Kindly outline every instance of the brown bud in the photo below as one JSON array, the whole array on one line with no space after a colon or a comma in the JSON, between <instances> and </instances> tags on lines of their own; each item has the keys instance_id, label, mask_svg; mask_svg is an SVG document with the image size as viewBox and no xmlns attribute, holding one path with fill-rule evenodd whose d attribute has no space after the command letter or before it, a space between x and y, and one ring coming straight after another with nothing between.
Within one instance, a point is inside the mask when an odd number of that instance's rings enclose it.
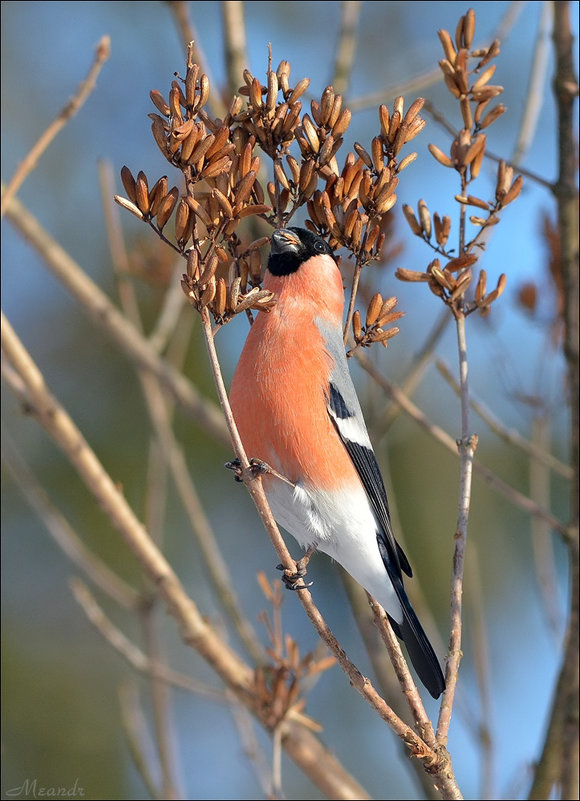
<instances>
[{"instance_id":1,"label":"brown bud","mask_svg":"<svg viewBox=\"0 0 580 801\"><path fill-rule=\"evenodd\" d=\"M150 209L151 216L156 216L158 210L159 210L161 202L167 194L168 186L167 176L162 176L155 184L149 193Z\"/></svg>"},{"instance_id":2,"label":"brown bud","mask_svg":"<svg viewBox=\"0 0 580 801\"><path fill-rule=\"evenodd\" d=\"M451 36L447 30L442 29L437 32L439 38L443 47L446 59L453 65L455 62L456 52Z\"/></svg>"},{"instance_id":3,"label":"brown bud","mask_svg":"<svg viewBox=\"0 0 580 801\"><path fill-rule=\"evenodd\" d=\"M449 157L442 151L436 146L432 144L428 144L428 148L430 152L437 161L441 164L446 167L452 167L453 163Z\"/></svg>"},{"instance_id":4,"label":"brown bud","mask_svg":"<svg viewBox=\"0 0 580 801\"><path fill-rule=\"evenodd\" d=\"M296 86L291 93L288 99L289 106L301 97L307 89L310 83L310 78L303 78Z\"/></svg>"},{"instance_id":5,"label":"brown bud","mask_svg":"<svg viewBox=\"0 0 580 801\"><path fill-rule=\"evenodd\" d=\"M521 191L523 184L523 177L520 175L516 177L516 178L508 191L502 201L502 206L506 206L518 197Z\"/></svg>"},{"instance_id":6,"label":"brown bud","mask_svg":"<svg viewBox=\"0 0 580 801\"><path fill-rule=\"evenodd\" d=\"M139 208L145 215L149 212L150 206L147 177L143 171L139 171L135 184L136 203Z\"/></svg>"},{"instance_id":7,"label":"brown bud","mask_svg":"<svg viewBox=\"0 0 580 801\"><path fill-rule=\"evenodd\" d=\"M161 93L157 90L150 90L150 97L152 101L156 107L163 116L168 117L171 113L169 107L165 101Z\"/></svg>"},{"instance_id":8,"label":"brown bud","mask_svg":"<svg viewBox=\"0 0 580 801\"><path fill-rule=\"evenodd\" d=\"M190 214L190 209L188 204L184 198L180 199L177 209L175 224L175 239L183 245L186 242L185 237L188 226Z\"/></svg>"},{"instance_id":9,"label":"brown bud","mask_svg":"<svg viewBox=\"0 0 580 801\"><path fill-rule=\"evenodd\" d=\"M127 166L123 166L121 170L121 179L125 190L130 201L134 204L136 203L136 187L135 180L131 172Z\"/></svg>"},{"instance_id":10,"label":"brown bud","mask_svg":"<svg viewBox=\"0 0 580 801\"><path fill-rule=\"evenodd\" d=\"M160 202L156 217L157 225L161 231L173 213L173 212L179 196L179 190L174 186L169 193Z\"/></svg>"},{"instance_id":11,"label":"brown bud","mask_svg":"<svg viewBox=\"0 0 580 801\"><path fill-rule=\"evenodd\" d=\"M130 201L118 195L114 195L114 199L117 204L129 211L137 217L142 220L144 219L144 215L136 205Z\"/></svg>"},{"instance_id":12,"label":"brown bud","mask_svg":"<svg viewBox=\"0 0 580 801\"><path fill-rule=\"evenodd\" d=\"M418 215L421 229L426 238L430 239L432 230L431 225L431 218L429 213L428 208L424 200L420 199L418 203Z\"/></svg>"},{"instance_id":13,"label":"brown bud","mask_svg":"<svg viewBox=\"0 0 580 801\"><path fill-rule=\"evenodd\" d=\"M407 204L403 204L403 212L408 223L413 233L417 236L421 236L422 232L414 212L412 208Z\"/></svg>"},{"instance_id":14,"label":"brown bud","mask_svg":"<svg viewBox=\"0 0 580 801\"><path fill-rule=\"evenodd\" d=\"M335 98L335 94L332 86L325 87L325 89L321 97L320 112L320 125L326 125L331 115Z\"/></svg>"},{"instance_id":15,"label":"brown bud","mask_svg":"<svg viewBox=\"0 0 580 801\"><path fill-rule=\"evenodd\" d=\"M500 103L492 108L483 118L479 124L480 129L485 129L494 122L508 109L504 104Z\"/></svg>"},{"instance_id":16,"label":"brown bud","mask_svg":"<svg viewBox=\"0 0 580 801\"><path fill-rule=\"evenodd\" d=\"M357 343L362 339L362 330L360 312L357 310L355 310L353 315L352 322L353 334L354 338Z\"/></svg>"},{"instance_id":17,"label":"brown bud","mask_svg":"<svg viewBox=\"0 0 580 801\"><path fill-rule=\"evenodd\" d=\"M214 311L217 316L222 317L226 309L227 290L225 281L223 277L220 277L217 282L216 287L216 291L214 301Z\"/></svg>"},{"instance_id":18,"label":"brown bud","mask_svg":"<svg viewBox=\"0 0 580 801\"><path fill-rule=\"evenodd\" d=\"M472 45L475 28L476 19L474 10L471 7L466 13L463 19L462 33L463 43L466 48L470 49Z\"/></svg>"}]
</instances>

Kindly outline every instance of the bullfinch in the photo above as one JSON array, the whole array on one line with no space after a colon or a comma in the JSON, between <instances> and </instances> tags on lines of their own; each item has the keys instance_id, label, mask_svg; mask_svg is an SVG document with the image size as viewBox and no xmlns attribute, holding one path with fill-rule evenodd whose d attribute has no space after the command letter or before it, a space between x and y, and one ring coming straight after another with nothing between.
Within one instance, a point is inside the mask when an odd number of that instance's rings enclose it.
<instances>
[{"instance_id":1,"label":"bullfinch","mask_svg":"<svg viewBox=\"0 0 580 801\"><path fill-rule=\"evenodd\" d=\"M333 252L326 241L305 228L275 229L263 287L276 293L277 303L269 313L259 312L251 328L232 382L230 398L232 410L246 453L270 466L263 475L263 487L275 519L302 547L322 551L335 560L383 606L398 637L403 640L418 676L431 695L437 699L446 687L440 664L406 594L402 575L413 576L409 562L394 536L385 488L349 372L342 335L344 296L342 278Z\"/></svg>"}]
</instances>

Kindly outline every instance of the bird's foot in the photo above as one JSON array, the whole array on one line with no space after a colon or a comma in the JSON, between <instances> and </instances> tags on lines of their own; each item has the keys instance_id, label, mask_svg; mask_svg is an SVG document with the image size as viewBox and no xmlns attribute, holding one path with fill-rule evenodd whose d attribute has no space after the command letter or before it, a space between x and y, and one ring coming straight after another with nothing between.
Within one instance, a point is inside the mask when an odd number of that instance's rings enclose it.
<instances>
[{"instance_id":1,"label":"bird's foot","mask_svg":"<svg viewBox=\"0 0 580 801\"><path fill-rule=\"evenodd\" d=\"M266 474L271 475L288 484L293 488L296 486L293 483L261 459L255 458L249 459L249 469L255 477ZM236 481L243 482L243 470L239 458L233 460L224 464L226 468L234 471Z\"/></svg>"},{"instance_id":2,"label":"bird's foot","mask_svg":"<svg viewBox=\"0 0 580 801\"><path fill-rule=\"evenodd\" d=\"M291 572L281 564L277 565L278 570L285 571L281 579L287 589L294 591L304 590L313 585L313 581L306 583L303 580L307 573L307 567L311 557L316 550L316 546L310 546L304 556L296 562L296 568L295 572ZM299 586L298 584L302 579L302 582Z\"/></svg>"}]
</instances>

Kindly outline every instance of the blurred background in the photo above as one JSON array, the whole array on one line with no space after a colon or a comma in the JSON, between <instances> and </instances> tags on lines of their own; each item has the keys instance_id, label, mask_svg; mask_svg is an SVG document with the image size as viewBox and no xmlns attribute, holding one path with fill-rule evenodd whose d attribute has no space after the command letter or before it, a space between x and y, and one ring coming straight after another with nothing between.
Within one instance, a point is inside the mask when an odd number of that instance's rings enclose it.
<instances>
[{"instance_id":1,"label":"blurred background","mask_svg":"<svg viewBox=\"0 0 580 801\"><path fill-rule=\"evenodd\" d=\"M152 182L169 169L150 135L150 88L166 94L175 71L184 72L184 48L168 4L157 2L3 2L2 7L2 180L7 181L37 138L84 79L101 35L111 36L111 54L86 105L62 131L18 194L22 202L99 286L118 304L98 174L99 165L109 164L120 192L119 169L144 170ZM147 798L149 793L132 761L121 719L119 695L140 686L146 720L151 718L146 686L92 627L71 594L69 579L79 573L48 535L10 471L2 469L2 762L2 796L34 779L46 787L81 785L86 798ZM523 192L492 231L482 262L492 284L505 271L508 289L487 318L468 318L471 391L509 428L545 440L545 448L566 462L568 442L564 365L558 345L556 293L550 278L546 220L555 221L555 202L547 185L557 177L557 162L550 4L541 2L474 2L477 44L503 39L494 82L503 85L508 112L487 132L490 152L510 160L518 150L521 167L543 179L526 178ZM464 655L449 747L464 796L522 797L541 744L556 672L567 603L567 555L557 535L532 528L531 518L475 475L465 596ZM45 376L139 516L145 520L150 499L150 425L135 370L85 314L7 221L2 222L2 294L4 311ZM360 368L352 367L413 568L445 649L459 462L402 413L385 434L381 422L386 402ZM355 111L346 142L368 145L378 130L378 104L391 102L409 80L433 71L442 55L437 29L454 31L464 3L361 2L354 66L346 97ZM394 281L395 267L423 270L431 259L430 250L410 232L400 208L424 198L430 210L456 217L456 173L437 164L426 149L431 141L448 152L449 134L427 113L427 128L412 144L419 157L402 175L392 229L393 242L402 247L395 261L366 278L373 291L396 296L405 315L389 348L369 355L391 382L401 383L443 312L440 302L422 286ZM255 579L258 569L277 582L276 558L247 495L221 466L232 455L177 408L174 427L206 511L233 574L244 611L268 642L257 615L269 606ZM323 725L322 739L374 798L416 798L422 793L393 736L335 666L309 694L307 713ZM176 768L186 798L255 798L263 795L226 706L173 689L171 707ZM263 77L271 42L274 67L284 58L292 64L292 81L310 76L309 102L332 81L341 7L339 2L245 2L249 70ZM135 562L68 463L34 421L25 417L10 390L2 393L3 443L21 456L81 538L132 584L142 583ZM175 489L167 482L163 526L164 551L203 613L218 622L221 614ZM128 214L121 216L132 260L134 285L147 333L156 323L174 266L151 232ZM320 556L311 563L314 598L347 651L365 674L370 667L336 567ZM478 459L519 492L530 494L530 459L503 441L474 413L470 427L479 435ZM188 7L215 91L226 86L221 2L193 2ZM432 361L412 399L455 439L460 433L459 401ZM206 397L216 397L197 324L181 309L184 371ZM194 652L181 644L171 620L159 609L163 645L170 665L215 687L216 679ZM459 128L458 110L438 76L405 93L406 105L421 95ZM245 319L235 319L216 338L226 377L230 380L246 333ZM295 597L285 594L283 623L305 652L316 646L316 637ZM554 472L547 479L547 506L560 521L568 520L568 481ZM284 758L283 787L288 798L319 798L321 794ZM107 614L136 643L143 641L139 622L96 593ZM457 373L454 326L449 324L434 353ZM491 199L495 184L495 165L483 169L476 194ZM484 777L478 727L484 721L490 726L491 750ZM490 695L482 705L475 665L485 661ZM269 756L270 740L257 730L258 741ZM571 3L571 21L577 27L578 3ZM535 285L536 304L524 303ZM428 713L437 715L437 705L428 698Z\"/></svg>"}]
</instances>

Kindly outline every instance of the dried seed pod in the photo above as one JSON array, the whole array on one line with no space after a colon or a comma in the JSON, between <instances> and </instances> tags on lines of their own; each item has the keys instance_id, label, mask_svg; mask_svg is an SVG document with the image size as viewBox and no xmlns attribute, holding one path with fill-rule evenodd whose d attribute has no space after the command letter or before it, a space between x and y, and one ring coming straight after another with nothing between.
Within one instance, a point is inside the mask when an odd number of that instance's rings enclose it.
<instances>
[{"instance_id":1,"label":"dried seed pod","mask_svg":"<svg viewBox=\"0 0 580 801\"><path fill-rule=\"evenodd\" d=\"M304 93L307 89L310 83L310 78L304 78L300 80L289 96L288 101L289 105L290 105L299 99Z\"/></svg>"},{"instance_id":2,"label":"dried seed pod","mask_svg":"<svg viewBox=\"0 0 580 801\"><path fill-rule=\"evenodd\" d=\"M287 135L294 130L294 128L298 120L302 107L302 103L298 101L288 106L288 111L282 125L282 134Z\"/></svg>"},{"instance_id":3,"label":"dried seed pod","mask_svg":"<svg viewBox=\"0 0 580 801\"><path fill-rule=\"evenodd\" d=\"M231 204L227 197L218 189L214 188L211 193L214 198L218 201L218 203L225 214L230 220L233 216L233 212Z\"/></svg>"},{"instance_id":4,"label":"dried seed pod","mask_svg":"<svg viewBox=\"0 0 580 801\"><path fill-rule=\"evenodd\" d=\"M391 194L385 197L381 200L377 200L376 209L377 213L383 215L393 208L397 201L397 197L395 194Z\"/></svg>"},{"instance_id":5,"label":"dried seed pod","mask_svg":"<svg viewBox=\"0 0 580 801\"><path fill-rule=\"evenodd\" d=\"M273 207L263 204L247 205L237 213L237 217L241 219L250 216L260 214L265 214L271 211Z\"/></svg>"},{"instance_id":6,"label":"dried seed pod","mask_svg":"<svg viewBox=\"0 0 580 801\"><path fill-rule=\"evenodd\" d=\"M226 125L222 125L215 133L213 142L205 152L206 158L209 161L214 155L222 150L228 141L229 135L229 127Z\"/></svg>"},{"instance_id":7,"label":"dried seed pod","mask_svg":"<svg viewBox=\"0 0 580 801\"><path fill-rule=\"evenodd\" d=\"M460 100L460 107L465 128L470 129L473 127L473 120L471 108L471 105L467 96L462 96Z\"/></svg>"},{"instance_id":8,"label":"dried seed pod","mask_svg":"<svg viewBox=\"0 0 580 801\"><path fill-rule=\"evenodd\" d=\"M161 202L167 194L168 186L167 176L160 177L149 193L150 213L152 217L156 216L158 210L159 210Z\"/></svg>"},{"instance_id":9,"label":"dried seed pod","mask_svg":"<svg viewBox=\"0 0 580 801\"><path fill-rule=\"evenodd\" d=\"M483 118L479 124L479 129L485 129L501 116L507 109L507 108L504 104L500 103L490 110Z\"/></svg>"},{"instance_id":10,"label":"dried seed pod","mask_svg":"<svg viewBox=\"0 0 580 801\"><path fill-rule=\"evenodd\" d=\"M193 64L187 68L185 83L185 94L187 106L191 108L195 105L196 85L200 67L197 64Z\"/></svg>"},{"instance_id":11,"label":"dried seed pod","mask_svg":"<svg viewBox=\"0 0 580 801\"><path fill-rule=\"evenodd\" d=\"M190 158L190 163L196 164L204 159L207 152L213 144L215 140L215 136L212 134L207 134L200 139L193 151Z\"/></svg>"},{"instance_id":12,"label":"dried seed pod","mask_svg":"<svg viewBox=\"0 0 580 801\"><path fill-rule=\"evenodd\" d=\"M451 301L453 302L464 295L466 291L472 280L472 272L470 268L468 268L462 273L458 276L456 281L456 285L454 289L451 294Z\"/></svg>"},{"instance_id":13,"label":"dried seed pod","mask_svg":"<svg viewBox=\"0 0 580 801\"><path fill-rule=\"evenodd\" d=\"M185 199L189 207L197 217L199 217L205 226L209 229L212 225L212 220L205 207L198 200L188 195Z\"/></svg>"},{"instance_id":14,"label":"dried seed pod","mask_svg":"<svg viewBox=\"0 0 580 801\"><path fill-rule=\"evenodd\" d=\"M152 132L156 143L166 158L168 154L166 134L167 132L165 123L159 115L151 114L149 116L152 121Z\"/></svg>"},{"instance_id":15,"label":"dried seed pod","mask_svg":"<svg viewBox=\"0 0 580 801\"><path fill-rule=\"evenodd\" d=\"M280 87L285 95L289 90L289 84L290 66L289 62L284 60L279 65L276 72Z\"/></svg>"},{"instance_id":16,"label":"dried seed pod","mask_svg":"<svg viewBox=\"0 0 580 801\"><path fill-rule=\"evenodd\" d=\"M433 157L441 164L446 167L454 167L453 163L449 157L442 151L436 146L432 144L428 144L428 148Z\"/></svg>"},{"instance_id":17,"label":"dried seed pod","mask_svg":"<svg viewBox=\"0 0 580 801\"><path fill-rule=\"evenodd\" d=\"M194 151L195 147L202 136L203 126L194 126L190 133L181 145L180 157L182 164L188 164Z\"/></svg>"},{"instance_id":18,"label":"dried seed pod","mask_svg":"<svg viewBox=\"0 0 580 801\"><path fill-rule=\"evenodd\" d=\"M486 135L482 133L477 135L466 151L463 158L463 162L465 165L469 165L481 151L485 150L486 142Z\"/></svg>"},{"instance_id":19,"label":"dried seed pod","mask_svg":"<svg viewBox=\"0 0 580 801\"><path fill-rule=\"evenodd\" d=\"M472 45L475 28L476 17L474 9L470 8L466 13L463 19L462 33L463 43L466 48L470 49Z\"/></svg>"},{"instance_id":20,"label":"dried seed pod","mask_svg":"<svg viewBox=\"0 0 580 801\"><path fill-rule=\"evenodd\" d=\"M448 240L451 224L451 218L445 215L442 219L436 211L433 216L433 219L437 244L444 246Z\"/></svg>"},{"instance_id":21,"label":"dried seed pod","mask_svg":"<svg viewBox=\"0 0 580 801\"><path fill-rule=\"evenodd\" d=\"M329 134L324 141L320 149L318 156L318 161L320 166L324 166L332 158L333 154L333 150L335 145L335 141L333 136Z\"/></svg>"},{"instance_id":22,"label":"dried seed pod","mask_svg":"<svg viewBox=\"0 0 580 801\"><path fill-rule=\"evenodd\" d=\"M337 122L342 111L342 107L343 99L341 94L335 95L332 110L330 116L328 120L327 126L333 129Z\"/></svg>"},{"instance_id":23,"label":"dried seed pod","mask_svg":"<svg viewBox=\"0 0 580 801\"><path fill-rule=\"evenodd\" d=\"M485 299L487 306L493 302L502 295L506 285L507 279L506 274L501 274L498 280L497 288L491 292Z\"/></svg>"},{"instance_id":24,"label":"dried seed pod","mask_svg":"<svg viewBox=\"0 0 580 801\"><path fill-rule=\"evenodd\" d=\"M452 66L455 62L456 54L456 50L452 40L451 36L447 30L441 29L437 33L443 47L446 59L450 62Z\"/></svg>"},{"instance_id":25,"label":"dried seed pod","mask_svg":"<svg viewBox=\"0 0 580 801\"><path fill-rule=\"evenodd\" d=\"M331 115L333 108L335 98L335 94L332 86L328 86L322 93L320 107L320 124L323 126L327 125Z\"/></svg>"},{"instance_id":26,"label":"dried seed pod","mask_svg":"<svg viewBox=\"0 0 580 801\"><path fill-rule=\"evenodd\" d=\"M431 218L429 213L428 208L424 200L420 199L418 203L418 216L421 228L422 233L425 235L427 239L430 239L432 230L431 223Z\"/></svg>"},{"instance_id":27,"label":"dried seed pod","mask_svg":"<svg viewBox=\"0 0 580 801\"><path fill-rule=\"evenodd\" d=\"M395 139L398 132L401 121L401 116L400 112L395 109L391 115L389 131L388 136L388 142L393 143Z\"/></svg>"},{"instance_id":28,"label":"dried seed pod","mask_svg":"<svg viewBox=\"0 0 580 801\"><path fill-rule=\"evenodd\" d=\"M296 159L292 155L287 155L286 160L289 168L292 175L292 180L295 185L298 185L300 180L300 166Z\"/></svg>"},{"instance_id":29,"label":"dried seed pod","mask_svg":"<svg viewBox=\"0 0 580 801\"><path fill-rule=\"evenodd\" d=\"M147 178L144 172L140 171L138 174L135 185L136 204L143 213L145 215L147 215L150 209L150 203Z\"/></svg>"},{"instance_id":30,"label":"dried seed pod","mask_svg":"<svg viewBox=\"0 0 580 801\"><path fill-rule=\"evenodd\" d=\"M385 140L387 140L389 131L390 123L390 119L388 107L384 104L379 107L379 116L381 128L381 134Z\"/></svg>"},{"instance_id":31,"label":"dried seed pod","mask_svg":"<svg viewBox=\"0 0 580 801\"><path fill-rule=\"evenodd\" d=\"M383 145L381 137L377 136L372 139L371 149L372 163L377 173L380 173L383 168Z\"/></svg>"},{"instance_id":32,"label":"dried seed pod","mask_svg":"<svg viewBox=\"0 0 580 801\"><path fill-rule=\"evenodd\" d=\"M270 70L267 77L268 79L268 88L266 100L266 108L269 113L274 111L276 104L278 92L278 79L276 73Z\"/></svg>"},{"instance_id":33,"label":"dried seed pod","mask_svg":"<svg viewBox=\"0 0 580 801\"><path fill-rule=\"evenodd\" d=\"M212 277L210 281L204 290L201 296L200 301L200 306L203 308L210 304L213 300L215 296L216 292L216 282L215 277Z\"/></svg>"},{"instance_id":34,"label":"dried seed pod","mask_svg":"<svg viewBox=\"0 0 580 801\"><path fill-rule=\"evenodd\" d=\"M474 196L468 195L466 199L468 204L472 205L485 210L489 210L489 204L484 200Z\"/></svg>"},{"instance_id":35,"label":"dried seed pod","mask_svg":"<svg viewBox=\"0 0 580 801\"><path fill-rule=\"evenodd\" d=\"M378 317L377 323L380 327L390 321L386 318L398 319L404 315L404 312L398 312L392 316L391 312L397 303L397 298L393 296L384 300Z\"/></svg>"},{"instance_id":36,"label":"dried seed pod","mask_svg":"<svg viewBox=\"0 0 580 801\"><path fill-rule=\"evenodd\" d=\"M452 276L445 271L441 270L439 266L432 263L430 266L429 273L440 286L450 292L454 291L456 287L456 282Z\"/></svg>"},{"instance_id":37,"label":"dried seed pod","mask_svg":"<svg viewBox=\"0 0 580 801\"><path fill-rule=\"evenodd\" d=\"M210 88L210 84L208 76L203 73L200 78L199 85L200 94L196 104L196 109L202 108L207 102L209 98Z\"/></svg>"},{"instance_id":38,"label":"dried seed pod","mask_svg":"<svg viewBox=\"0 0 580 801\"><path fill-rule=\"evenodd\" d=\"M364 248L365 252L370 253L378 238L380 233L380 229L379 225L375 225L371 227L370 232L367 228L364 244Z\"/></svg>"},{"instance_id":39,"label":"dried seed pod","mask_svg":"<svg viewBox=\"0 0 580 801\"><path fill-rule=\"evenodd\" d=\"M174 186L160 203L156 216L157 225L161 231L172 214L179 196L179 190Z\"/></svg>"},{"instance_id":40,"label":"dried seed pod","mask_svg":"<svg viewBox=\"0 0 580 801\"><path fill-rule=\"evenodd\" d=\"M492 65L479 76L471 88L471 92L481 89L491 78L495 72L496 68L496 64Z\"/></svg>"},{"instance_id":41,"label":"dried seed pod","mask_svg":"<svg viewBox=\"0 0 580 801\"><path fill-rule=\"evenodd\" d=\"M181 113L180 102L180 91L179 86L175 85L170 89L169 100L170 115L175 123L180 124L183 120Z\"/></svg>"},{"instance_id":42,"label":"dried seed pod","mask_svg":"<svg viewBox=\"0 0 580 801\"><path fill-rule=\"evenodd\" d=\"M197 280L199 275L199 271L198 256L197 250L193 247L188 251L187 258L187 276L192 279Z\"/></svg>"},{"instance_id":43,"label":"dried seed pod","mask_svg":"<svg viewBox=\"0 0 580 801\"><path fill-rule=\"evenodd\" d=\"M311 158L303 162L300 170L299 187L301 193L305 193L306 187L310 184L314 171L314 162Z\"/></svg>"},{"instance_id":44,"label":"dried seed pod","mask_svg":"<svg viewBox=\"0 0 580 801\"><path fill-rule=\"evenodd\" d=\"M373 169L373 163L370 155L360 143L356 142L354 144L354 149L357 154L364 163L369 169Z\"/></svg>"},{"instance_id":45,"label":"dried seed pod","mask_svg":"<svg viewBox=\"0 0 580 801\"><path fill-rule=\"evenodd\" d=\"M374 325L377 320L383 304L383 299L380 293L376 293L371 299L368 306L365 323L366 327L369 328Z\"/></svg>"},{"instance_id":46,"label":"dried seed pod","mask_svg":"<svg viewBox=\"0 0 580 801\"><path fill-rule=\"evenodd\" d=\"M353 336L356 343L360 342L362 338L362 329L360 313L358 310L355 310L353 315L352 322Z\"/></svg>"},{"instance_id":47,"label":"dried seed pod","mask_svg":"<svg viewBox=\"0 0 580 801\"><path fill-rule=\"evenodd\" d=\"M231 166L231 158L228 156L224 156L213 160L202 170L202 177L206 179L215 177L221 173L227 171Z\"/></svg>"},{"instance_id":48,"label":"dried seed pod","mask_svg":"<svg viewBox=\"0 0 580 801\"><path fill-rule=\"evenodd\" d=\"M456 82L455 76L452 77L444 73L444 81L448 89L453 96L459 99L463 93Z\"/></svg>"},{"instance_id":49,"label":"dried seed pod","mask_svg":"<svg viewBox=\"0 0 580 801\"><path fill-rule=\"evenodd\" d=\"M235 277L230 283L229 288L228 301L227 305L230 310L235 313L239 298L240 294L241 281L241 277Z\"/></svg>"},{"instance_id":50,"label":"dried seed pod","mask_svg":"<svg viewBox=\"0 0 580 801\"><path fill-rule=\"evenodd\" d=\"M430 275L429 273L410 270L403 268L398 268L395 272L395 277L400 280L406 282L417 282L430 281Z\"/></svg>"},{"instance_id":51,"label":"dried seed pod","mask_svg":"<svg viewBox=\"0 0 580 801\"><path fill-rule=\"evenodd\" d=\"M520 175L516 177L516 178L508 191L502 201L502 206L506 206L518 197L521 191L523 184L523 177Z\"/></svg>"},{"instance_id":52,"label":"dried seed pod","mask_svg":"<svg viewBox=\"0 0 580 801\"><path fill-rule=\"evenodd\" d=\"M415 120L420 112L424 105L424 98L417 98L411 105L407 111L404 117L403 121L409 125Z\"/></svg>"},{"instance_id":53,"label":"dried seed pod","mask_svg":"<svg viewBox=\"0 0 580 801\"><path fill-rule=\"evenodd\" d=\"M398 334L400 330L398 327L393 327L385 331L373 331L370 335L372 342L381 343L386 346L388 340L392 338Z\"/></svg>"},{"instance_id":54,"label":"dried seed pod","mask_svg":"<svg viewBox=\"0 0 580 801\"><path fill-rule=\"evenodd\" d=\"M478 306L480 305L485 295L487 283L487 278L486 271L482 269L480 272L478 280L475 291L475 300Z\"/></svg>"},{"instance_id":55,"label":"dried seed pod","mask_svg":"<svg viewBox=\"0 0 580 801\"><path fill-rule=\"evenodd\" d=\"M114 195L114 199L117 204L129 211L137 217L142 220L144 219L144 215L136 205L129 200L118 195Z\"/></svg>"},{"instance_id":56,"label":"dried seed pod","mask_svg":"<svg viewBox=\"0 0 580 801\"><path fill-rule=\"evenodd\" d=\"M214 301L214 312L218 317L222 318L226 310L227 290L224 278L220 277L216 284L216 291Z\"/></svg>"},{"instance_id":57,"label":"dried seed pod","mask_svg":"<svg viewBox=\"0 0 580 801\"><path fill-rule=\"evenodd\" d=\"M302 119L302 128L312 150L316 153L318 153L320 149L320 140L317 133L316 128L313 123L308 114L305 114Z\"/></svg>"},{"instance_id":58,"label":"dried seed pod","mask_svg":"<svg viewBox=\"0 0 580 801\"><path fill-rule=\"evenodd\" d=\"M162 94L157 90L150 90L150 97L152 101L161 114L168 118L171 112L169 107L165 101Z\"/></svg>"},{"instance_id":59,"label":"dried seed pod","mask_svg":"<svg viewBox=\"0 0 580 801\"><path fill-rule=\"evenodd\" d=\"M135 204L137 200L136 191L136 185L135 180L131 172L127 166L123 166L120 173L123 186L125 190L130 201Z\"/></svg>"},{"instance_id":60,"label":"dried seed pod","mask_svg":"<svg viewBox=\"0 0 580 801\"><path fill-rule=\"evenodd\" d=\"M351 119L351 113L348 108L344 108L338 116L332 127L331 132L334 138L337 139L343 136L347 129L350 123Z\"/></svg>"},{"instance_id":61,"label":"dried seed pod","mask_svg":"<svg viewBox=\"0 0 580 801\"><path fill-rule=\"evenodd\" d=\"M469 217L470 222L475 225L479 227L480 227L484 226L488 224L488 220L487 218L483 218L475 215L473 215Z\"/></svg>"},{"instance_id":62,"label":"dried seed pod","mask_svg":"<svg viewBox=\"0 0 580 801\"><path fill-rule=\"evenodd\" d=\"M216 271L219 264L219 259L213 251L207 260L207 262L202 271L199 279L199 283L201 287L207 286L214 275Z\"/></svg>"},{"instance_id":63,"label":"dried seed pod","mask_svg":"<svg viewBox=\"0 0 580 801\"><path fill-rule=\"evenodd\" d=\"M413 233L417 236L422 236L422 232L414 212L412 208L407 204L403 204L402 210L409 225Z\"/></svg>"},{"instance_id":64,"label":"dried seed pod","mask_svg":"<svg viewBox=\"0 0 580 801\"><path fill-rule=\"evenodd\" d=\"M449 260L445 266L445 272L455 272L471 266L476 263L478 259L477 255L470 253L464 253L462 255Z\"/></svg>"},{"instance_id":65,"label":"dried seed pod","mask_svg":"<svg viewBox=\"0 0 580 801\"><path fill-rule=\"evenodd\" d=\"M274 164L274 173L275 177L284 189L290 189L290 186L282 165L280 162L276 161Z\"/></svg>"},{"instance_id":66,"label":"dried seed pod","mask_svg":"<svg viewBox=\"0 0 580 801\"><path fill-rule=\"evenodd\" d=\"M485 154L485 146L478 153L472 162L470 166L470 179L473 180L478 176L482 166Z\"/></svg>"},{"instance_id":67,"label":"dried seed pod","mask_svg":"<svg viewBox=\"0 0 580 801\"><path fill-rule=\"evenodd\" d=\"M181 198L178 205L176 214L175 225L175 237L177 241L183 245L187 241L185 238L189 222L190 212L190 208L185 198Z\"/></svg>"}]
</instances>

